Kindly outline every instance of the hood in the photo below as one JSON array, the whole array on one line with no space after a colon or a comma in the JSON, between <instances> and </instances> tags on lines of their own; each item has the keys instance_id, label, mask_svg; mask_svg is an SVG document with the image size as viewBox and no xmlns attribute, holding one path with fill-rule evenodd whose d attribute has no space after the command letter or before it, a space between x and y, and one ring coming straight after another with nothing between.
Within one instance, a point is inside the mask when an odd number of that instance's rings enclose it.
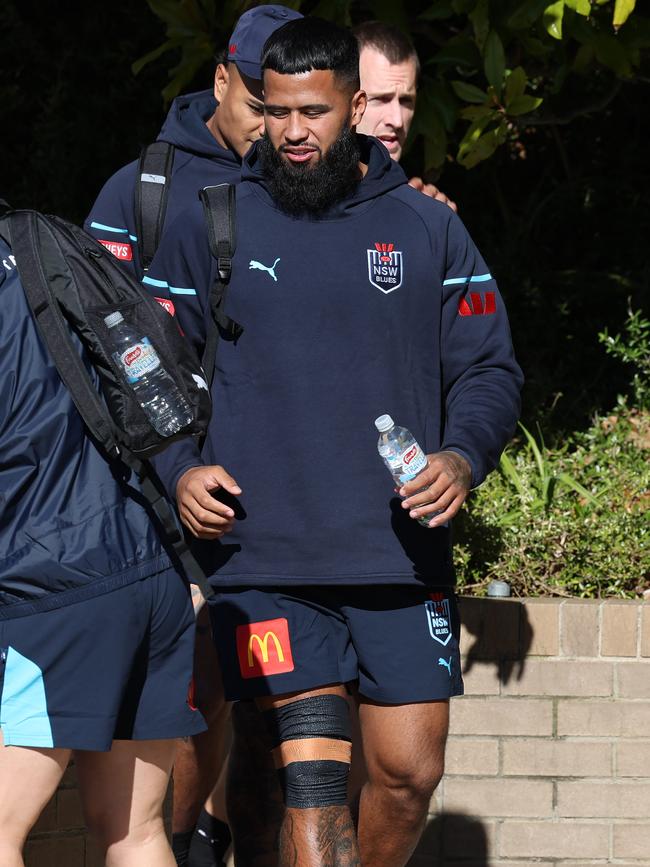
<instances>
[{"instance_id":1,"label":"hood","mask_svg":"<svg viewBox=\"0 0 650 867\"><path fill-rule=\"evenodd\" d=\"M186 151L231 165L239 163L239 157L230 150L219 145L207 127L206 123L218 106L211 89L200 92L182 95L174 99L157 140L170 143Z\"/></svg>"},{"instance_id":2,"label":"hood","mask_svg":"<svg viewBox=\"0 0 650 867\"><path fill-rule=\"evenodd\" d=\"M337 203L329 210L320 215L319 219L344 216L357 206L366 203L395 188L408 182L403 170L390 156L387 150L381 142L373 137L357 134L362 163L366 164L368 168L366 174L351 195ZM248 181L255 184L269 203L273 203L265 183L265 179L257 155L258 147L255 143L245 156L242 165L242 181Z\"/></svg>"}]
</instances>

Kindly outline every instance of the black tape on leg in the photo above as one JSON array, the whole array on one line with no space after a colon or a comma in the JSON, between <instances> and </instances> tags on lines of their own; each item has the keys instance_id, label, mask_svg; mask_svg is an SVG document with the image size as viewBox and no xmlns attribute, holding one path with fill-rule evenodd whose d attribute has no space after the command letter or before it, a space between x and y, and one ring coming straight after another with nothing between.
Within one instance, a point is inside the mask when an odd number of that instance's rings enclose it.
<instances>
[{"instance_id":1,"label":"black tape on leg","mask_svg":"<svg viewBox=\"0 0 650 867\"><path fill-rule=\"evenodd\" d=\"M345 698L332 694L324 694L292 702L265 712L264 716L275 752L284 744L291 741L313 739L312 747L320 751L326 747L328 741L340 741L351 742L351 729L348 704ZM323 757L304 761L291 761L277 770L286 806L301 809L345 805L347 801L347 788L350 763Z\"/></svg>"},{"instance_id":2,"label":"black tape on leg","mask_svg":"<svg viewBox=\"0 0 650 867\"><path fill-rule=\"evenodd\" d=\"M310 808L343 805L347 804L347 789L350 764L326 760L320 761L292 762L284 768L279 769L278 774L283 792L286 808Z\"/></svg>"},{"instance_id":3,"label":"black tape on leg","mask_svg":"<svg viewBox=\"0 0 650 867\"><path fill-rule=\"evenodd\" d=\"M324 694L298 700L264 712L264 719L274 748L284 741L306 738L325 737L351 741L351 727L347 700L341 696L333 694Z\"/></svg>"}]
</instances>

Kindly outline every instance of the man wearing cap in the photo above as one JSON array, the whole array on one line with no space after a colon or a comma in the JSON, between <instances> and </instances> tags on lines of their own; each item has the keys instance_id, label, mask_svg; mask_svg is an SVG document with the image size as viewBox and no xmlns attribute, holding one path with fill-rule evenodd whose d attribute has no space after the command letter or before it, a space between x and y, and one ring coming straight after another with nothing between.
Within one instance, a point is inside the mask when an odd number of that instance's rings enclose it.
<instances>
[{"instance_id":1,"label":"man wearing cap","mask_svg":"<svg viewBox=\"0 0 650 867\"><path fill-rule=\"evenodd\" d=\"M173 144L173 162L167 177L151 174L146 182L138 177L139 163L136 159L119 170L105 183L83 227L112 252L132 274L142 276L144 268L138 234L137 194L146 195L149 189L160 190L164 181L166 208L164 218L167 223L197 199L198 190L205 186L240 182L241 157L262 134L264 127L260 59L265 41L276 29L292 19L303 17L298 12L280 5L264 5L249 10L240 17L229 41L227 52L216 68L213 89L181 96L174 101L156 142ZM198 831L194 830L200 808L217 779L224 750L224 735L228 714L220 684L218 666L204 610L198 617L195 656L195 698L210 726L209 731L179 748L174 773L174 803L172 823L174 849L179 865L189 864L193 867L215 863L206 852L213 848L218 860L230 839L223 808L209 801L210 812L203 810L198 818ZM192 852L188 863L188 852L193 832ZM166 306L173 313L173 298Z\"/></svg>"}]
</instances>

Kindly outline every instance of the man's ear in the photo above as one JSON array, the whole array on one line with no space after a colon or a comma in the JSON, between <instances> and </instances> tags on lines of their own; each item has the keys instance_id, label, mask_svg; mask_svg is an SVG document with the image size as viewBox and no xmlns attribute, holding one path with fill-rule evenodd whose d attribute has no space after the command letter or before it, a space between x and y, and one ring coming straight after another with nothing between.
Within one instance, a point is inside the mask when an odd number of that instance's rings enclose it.
<instances>
[{"instance_id":1,"label":"man's ear","mask_svg":"<svg viewBox=\"0 0 650 867\"><path fill-rule=\"evenodd\" d=\"M217 65L215 72L214 85L214 93L215 99L219 102L221 102L227 90L229 83L229 73L226 64L220 64Z\"/></svg>"},{"instance_id":2,"label":"man's ear","mask_svg":"<svg viewBox=\"0 0 650 867\"><path fill-rule=\"evenodd\" d=\"M352 127L356 127L362 118L367 106L367 96L365 90L358 90L353 96L351 100L351 120L350 124Z\"/></svg>"}]
</instances>

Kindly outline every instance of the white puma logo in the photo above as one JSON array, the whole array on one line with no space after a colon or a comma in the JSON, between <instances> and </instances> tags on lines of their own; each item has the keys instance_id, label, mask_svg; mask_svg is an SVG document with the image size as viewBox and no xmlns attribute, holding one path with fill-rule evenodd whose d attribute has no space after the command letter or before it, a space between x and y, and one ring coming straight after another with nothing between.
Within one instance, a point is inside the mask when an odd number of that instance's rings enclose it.
<instances>
[{"instance_id":1,"label":"white puma logo","mask_svg":"<svg viewBox=\"0 0 650 867\"><path fill-rule=\"evenodd\" d=\"M450 657L448 662L444 659L443 658L439 658L438 663L438 665L446 667L448 671L450 678L451 676L451 667L452 657Z\"/></svg>"},{"instance_id":2,"label":"white puma logo","mask_svg":"<svg viewBox=\"0 0 650 867\"><path fill-rule=\"evenodd\" d=\"M265 271L270 274L270 275L275 282L277 282L277 278L275 272L275 268L281 258L277 258L271 267L268 267L259 262L255 260L251 260L249 263L249 269L260 270Z\"/></svg>"}]
</instances>

